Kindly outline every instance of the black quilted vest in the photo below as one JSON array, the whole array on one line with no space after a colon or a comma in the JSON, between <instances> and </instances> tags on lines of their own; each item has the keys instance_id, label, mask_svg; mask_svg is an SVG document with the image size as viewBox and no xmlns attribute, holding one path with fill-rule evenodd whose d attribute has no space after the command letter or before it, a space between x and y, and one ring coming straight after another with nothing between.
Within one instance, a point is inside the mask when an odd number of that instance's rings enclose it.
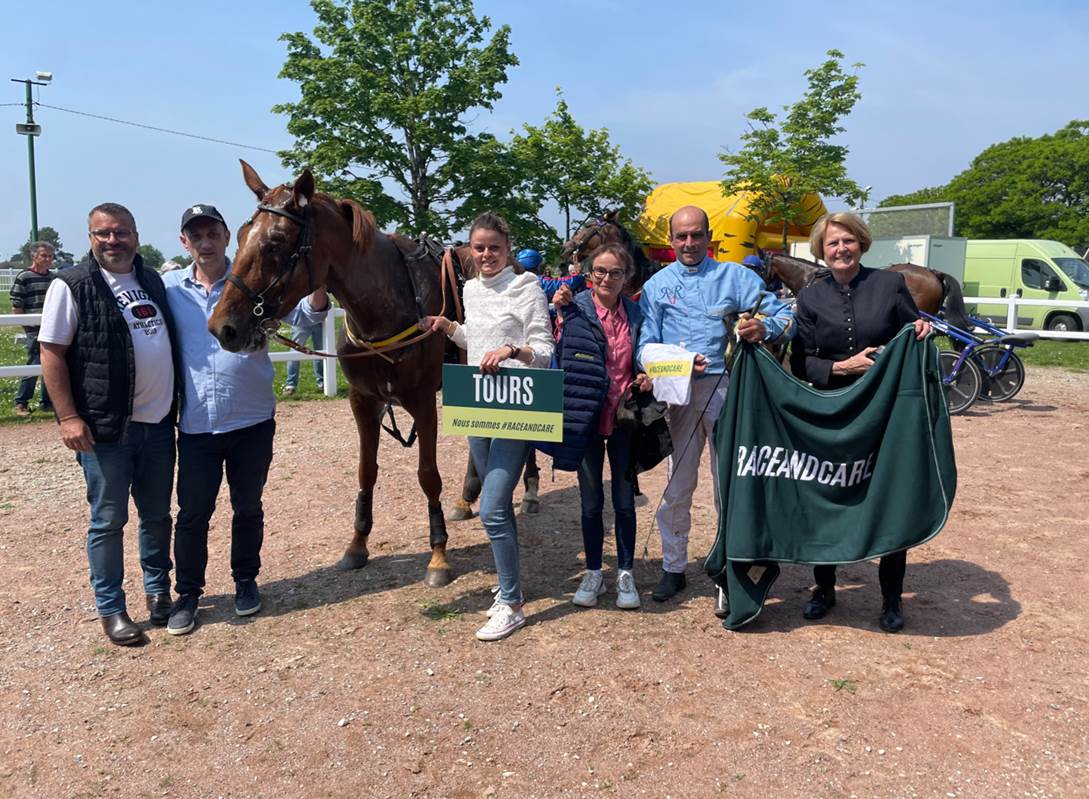
<instances>
[{"instance_id":1,"label":"black quilted vest","mask_svg":"<svg viewBox=\"0 0 1089 799\"><path fill-rule=\"evenodd\" d=\"M109 443L123 440L132 412L135 381L135 362L131 335L111 289L100 273L101 267L92 257L87 264L60 272L57 277L68 285L74 297L79 321L75 336L66 353L72 393L77 412L88 425L97 443ZM162 280L158 273L144 266L138 254L133 264L137 280L163 313L172 342L176 341L173 321ZM176 400L167 416L172 416L176 408ZM175 369L175 397L177 393L177 375Z\"/></svg>"}]
</instances>

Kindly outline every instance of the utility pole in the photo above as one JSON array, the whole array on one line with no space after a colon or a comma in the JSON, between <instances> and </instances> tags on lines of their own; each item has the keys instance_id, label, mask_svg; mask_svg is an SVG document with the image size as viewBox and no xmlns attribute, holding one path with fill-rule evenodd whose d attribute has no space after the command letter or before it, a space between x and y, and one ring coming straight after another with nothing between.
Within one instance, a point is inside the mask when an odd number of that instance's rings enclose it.
<instances>
[{"instance_id":1,"label":"utility pole","mask_svg":"<svg viewBox=\"0 0 1089 799\"><path fill-rule=\"evenodd\" d=\"M33 85L43 86L52 81L52 73L38 71L36 75L37 80L29 78L23 79L10 79L14 82L25 84L26 94L26 124L16 123L16 133L27 137L30 187L31 241L37 241L39 236L37 212L36 182L34 146L34 138L41 134L41 126L34 122L32 89Z\"/></svg>"}]
</instances>

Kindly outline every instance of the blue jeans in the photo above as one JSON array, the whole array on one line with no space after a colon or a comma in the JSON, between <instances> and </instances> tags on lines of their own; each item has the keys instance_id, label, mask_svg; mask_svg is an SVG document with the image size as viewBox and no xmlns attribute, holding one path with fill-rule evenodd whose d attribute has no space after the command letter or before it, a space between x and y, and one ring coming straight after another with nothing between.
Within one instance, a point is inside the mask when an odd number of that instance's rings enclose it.
<instances>
[{"instance_id":1,"label":"blue jeans","mask_svg":"<svg viewBox=\"0 0 1089 799\"><path fill-rule=\"evenodd\" d=\"M518 539L513 503L513 492L523 470L529 445L526 441L475 437L468 437L470 455L483 484L479 509L480 518L490 540L500 584L499 599L508 604L520 604L522 600Z\"/></svg>"},{"instance_id":2,"label":"blue jeans","mask_svg":"<svg viewBox=\"0 0 1089 799\"><path fill-rule=\"evenodd\" d=\"M260 555L264 532L262 496L273 454L274 420L270 419L252 426L220 434L178 434L178 497L179 509L175 534L176 590L178 594L199 594L203 593L208 556L208 532L224 472L226 473L232 509L231 568L234 581L252 580L258 576L261 564Z\"/></svg>"},{"instance_id":3,"label":"blue jeans","mask_svg":"<svg viewBox=\"0 0 1089 799\"><path fill-rule=\"evenodd\" d=\"M128 504L130 491L138 512L139 547L145 594L169 593L171 517L170 510L175 460L174 426L171 420L155 424L130 422L123 442L95 444L92 453L76 453L84 472L91 515L86 544L90 570L90 582L95 594L96 608L102 617L126 611L123 557L123 529L128 520Z\"/></svg>"},{"instance_id":4,"label":"blue jeans","mask_svg":"<svg viewBox=\"0 0 1089 799\"><path fill-rule=\"evenodd\" d=\"M14 400L16 405L29 405L33 397L38 377L28 376L21 378ZM27 365L40 365L40 346L38 340L38 328L26 333ZM40 407L47 410L52 407L45 384L44 378L41 385L41 398Z\"/></svg>"},{"instance_id":5,"label":"blue jeans","mask_svg":"<svg viewBox=\"0 0 1089 799\"><path fill-rule=\"evenodd\" d=\"M312 340L312 349L323 350L323 325L319 323L315 325L292 327L291 340L298 344L305 346L308 339ZM301 361L289 361L287 365L286 385L297 388L299 380L300 366ZM319 388L323 386L323 358L312 361L315 378Z\"/></svg>"},{"instance_id":6,"label":"blue jeans","mask_svg":"<svg viewBox=\"0 0 1089 799\"><path fill-rule=\"evenodd\" d=\"M601 570L604 543L603 512L604 499L603 480L604 458L607 449L610 466L612 503L614 510L618 569L632 570L633 566L636 531L636 519L633 482L627 477L631 454L632 434L630 430L617 427L607 439L599 434L594 435L577 472L581 503L581 525L587 569Z\"/></svg>"}]
</instances>

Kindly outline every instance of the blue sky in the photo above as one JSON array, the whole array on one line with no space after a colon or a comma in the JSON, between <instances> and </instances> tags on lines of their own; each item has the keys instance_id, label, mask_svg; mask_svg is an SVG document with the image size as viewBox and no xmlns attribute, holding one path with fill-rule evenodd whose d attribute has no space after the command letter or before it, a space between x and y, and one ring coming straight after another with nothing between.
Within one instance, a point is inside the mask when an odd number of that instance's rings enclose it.
<instances>
[{"instance_id":1,"label":"blue sky","mask_svg":"<svg viewBox=\"0 0 1089 799\"><path fill-rule=\"evenodd\" d=\"M607 127L625 155L651 172L657 182L718 179L723 174L717 153L737 146L747 112L760 104L776 109L801 97L805 69L820 63L829 47L844 51L848 62L862 61L860 102L846 122L849 172L860 184L873 186L872 199L946 182L987 145L1016 136L1037 136L1089 115L1089 86L1084 37L1089 27L1089 2L895 2L837 3L643 2L639 0L478 0L477 12L512 28L512 44L520 59L493 113L479 112L473 124L503 137L524 121L540 123L555 105L554 88L561 86L576 118L584 127ZM297 97L294 84L276 78L286 53L278 34L314 27L309 3L294 0L168 3L119 1L109 5L41 0L9 19L3 58L7 78L23 78L48 69L56 77L39 95L42 103L274 149L290 145L283 118L270 112L272 104ZM43 134L36 142L39 224L56 227L68 251L86 250L85 213L98 202L119 201L135 212L142 239L171 255L180 252L176 230L183 208L196 202L213 202L234 230L253 211L254 199L241 181L237 158L246 158L271 186L290 177L273 154L172 136L38 107ZM25 110L2 105L0 177L7 193L0 221L0 257L6 258L24 241L30 226L26 142L13 131ZM24 86L7 82L1 103L22 103Z\"/></svg>"}]
</instances>

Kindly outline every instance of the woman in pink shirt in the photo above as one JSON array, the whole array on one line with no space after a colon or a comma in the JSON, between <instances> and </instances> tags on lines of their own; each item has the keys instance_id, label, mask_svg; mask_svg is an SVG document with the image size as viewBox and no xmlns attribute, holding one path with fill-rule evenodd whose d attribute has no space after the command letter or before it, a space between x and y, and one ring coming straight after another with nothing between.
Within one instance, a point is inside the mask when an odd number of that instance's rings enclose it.
<instances>
[{"instance_id":1,"label":"woman in pink shirt","mask_svg":"<svg viewBox=\"0 0 1089 799\"><path fill-rule=\"evenodd\" d=\"M623 295L623 289L635 269L630 253L618 245L604 245L590 256L591 291L574 296L565 285L557 291L553 301L557 308L573 303L600 332L601 351L608 383L597 426L577 472L581 503L581 523L586 562L586 572L572 600L575 605L593 607L606 589L602 568L604 533L602 512L604 504L603 474L605 454L609 458L617 553L617 607L629 609L639 608L640 600L633 575L636 522L632 476L630 470L632 430L616 425L616 413L625 392L635 383L633 390L650 390L650 380L638 370L634 355L642 318L638 305ZM556 335L563 337L562 323Z\"/></svg>"}]
</instances>

